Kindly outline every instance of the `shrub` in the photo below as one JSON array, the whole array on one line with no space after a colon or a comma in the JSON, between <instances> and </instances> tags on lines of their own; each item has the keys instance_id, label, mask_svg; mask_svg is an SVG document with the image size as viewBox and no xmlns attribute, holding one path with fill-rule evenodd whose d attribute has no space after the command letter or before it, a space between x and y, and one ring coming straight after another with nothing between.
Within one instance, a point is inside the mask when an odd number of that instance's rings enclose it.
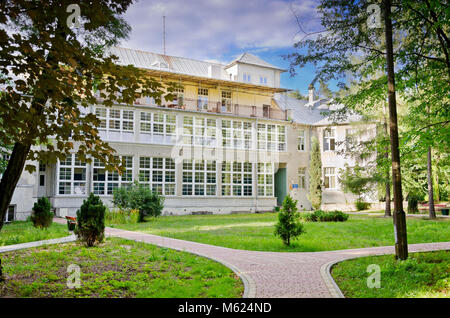
<instances>
[{"instance_id":1,"label":"shrub","mask_svg":"<svg viewBox=\"0 0 450 318\"><path fill-rule=\"evenodd\" d=\"M157 193L152 191L146 186L135 182L130 186L126 188L118 188L114 190L113 195L113 204L117 207L124 209L131 209L139 211L139 217L138 221L143 222L146 216L159 216L163 209L164 198Z\"/></svg>"},{"instance_id":2,"label":"shrub","mask_svg":"<svg viewBox=\"0 0 450 318\"><path fill-rule=\"evenodd\" d=\"M285 245L289 246L291 240L296 238L304 232L303 224L299 221L299 214L297 211L297 200L293 200L289 195L284 199L280 213L278 215L278 222L275 226L275 235L280 237Z\"/></svg>"},{"instance_id":3,"label":"shrub","mask_svg":"<svg viewBox=\"0 0 450 318\"><path fill-rule=\"evenodd\" d=\"M125 224L138 223L139 219L139 210L133 209L119 209L111 211L107 208L105 216L105 221L110 224Z\"/></svg>"},{"instance_id":4,"label":"shrub","mask_svg":"<svg viewBox=\"0 0 450 318\"><path fill-rule=\"evenodd\" d=\"M414 193L409 193L407 197L408 204L407 211L408 213L412 214L417 213L419 212L418 205L419 201L421 200L421 196L418 195Z\"/></svg>"},{"instance_id":5,"label":"shrub","mask_svg":"<svg viewBox=\"0 0 450 318\"><path fill-rule=\"evenodd\" d=\"M370 203L358 200L355 202L355 206L358 211L364 210L368 210L371 206L371 204Z\"/></svg>"},{"instance_id":6,"label":"shrub","mask_svg":"<svg viewBox=\"0 0 450 318\"><path fill-rule=\"evenodd\" d=\"M317 210L312 213L306 213L302 214L301 218L305 221L308 222L343 222L348 220L349 215L337 210L335 211L326 212L321 210Z\"/></svg>"},{"instance_id":7,"label":"shrub","mask_svg":"<svg viewBox=\"0 0 450 318\"><path fill-rule=\"evenodd\" d=\"M85 243L89 247L93 246L97 243L103 241L104 237L105 221L105 212L106 208L103 204L99 196L97 196L91 193L86 201L85 199L80 208L77 212L77 225L75 229L75 233L80 241Z\"/></svg>"},{"instance_id":8,"label":"shrub","mask_svg":"<svg viewBox=\"0 0 450 318\"><path fill-rule=\"evenodd\" d=\"M47 228L52 224L54 215L52 211L51 210L51 205L49 199L45 197L42 197L38 199L38 200L34 205L33 207L32 214L30 218L35 228L36 227L43 228Z\"/></svg>"}]
</instances>

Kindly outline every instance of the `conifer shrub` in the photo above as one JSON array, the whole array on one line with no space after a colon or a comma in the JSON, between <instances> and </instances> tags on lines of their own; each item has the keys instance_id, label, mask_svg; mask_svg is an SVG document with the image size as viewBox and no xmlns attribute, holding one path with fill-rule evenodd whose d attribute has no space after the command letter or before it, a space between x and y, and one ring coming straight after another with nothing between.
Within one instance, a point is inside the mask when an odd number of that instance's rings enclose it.
<instances>
[{"instance_id":1,"label":"conifer shrub","mask_svg":"<svg viewBox=\"0 0 450 318\"><path fill-rule=\"evenodd\" d=\"M301 223L299 214L297 211L297 200L293 200L288 194L283 201L281 210L278 216L278 222L275 226L275 235L280 237L285 245L289 246L292 239L295 239L303 233L305 232L304 229L303 224Z\"/></svg>"},{"instance_id":2,"label":"conifer shrub","mask_svg":"<svg viewBox=\"0 0 450 318\"><path fill-rule=\"evenodd\" d=\"M105 214L106 208L100 198L101 197L94 195L92 192L87 199L83 201L83 203L80 208L77 212L77 224L75 229L75 233L80 241L89 247L93 246L98 243L103 241L104 237L105 223Z\"/></svg>"},{"instance_id":3,"label":"conifer shrub","mask_svg":"<svg viewBox=\"0 0 450 318\"><path fill-rule=\"evenodd\" d=\"M32 211L31 217L30 218L35 228L36 227L43 228L47 228L52 224L54 215L52 211L51 210L51 205L49 199L45 197L42 197L38 199L38 200L34 205Z\"/></svg>"}]
</instances>

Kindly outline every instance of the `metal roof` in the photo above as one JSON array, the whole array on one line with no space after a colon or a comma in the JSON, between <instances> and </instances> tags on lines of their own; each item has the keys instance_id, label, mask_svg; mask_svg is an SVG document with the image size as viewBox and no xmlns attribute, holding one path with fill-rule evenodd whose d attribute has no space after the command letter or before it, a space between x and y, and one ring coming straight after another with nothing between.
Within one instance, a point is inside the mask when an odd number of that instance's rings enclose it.
<instances>
[{"instance_id":1,"label":"metal roof","mask_svg":"<svg viewBox=\"0 0 450 318\"><path fill-rule=\"evenodd\" d=\"M246 52L244 53L243 53L237 58L227 65L226 68L228 68L238 62L248 64L260 66L268 68L276 69L285 72L286 70L275 66L269 63L250 53Z\"/></svg>"}]
</instances>

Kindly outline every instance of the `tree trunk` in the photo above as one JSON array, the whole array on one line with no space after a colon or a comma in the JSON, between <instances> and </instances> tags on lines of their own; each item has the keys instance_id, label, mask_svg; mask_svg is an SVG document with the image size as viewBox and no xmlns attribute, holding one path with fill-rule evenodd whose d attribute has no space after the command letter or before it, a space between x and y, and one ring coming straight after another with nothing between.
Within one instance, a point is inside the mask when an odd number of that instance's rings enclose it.
<instances>
[{"instance_id":1,"label":"tree trunk","mask_svg":"<svg viewBox=\"0 0 450 318\"><path fill-rule=\"evenodd\" d=\"M427 160L428 183L428 187L429 205L429 217L432 219L436 218L436 215L434 205L433 181L432 174L432 164L431 147L428 147Z\"/></svg>"},{"instance_id":2,"label":"tree trunk","mask_svg":"<svg viewBox=\"0 0 450 318\"><path fill-rule=\"evenodd\" d=\"M3 226L6 214L13 195L14 191L22 173L30 147L30 145L25 145L20 143L16 143L11 154L9 162L1 180L0 185L0 231Z\"/></svg>"},{"instance_id":3,"label":"tree trunk","mask_svg":"<svg viewBox=\"0 0 450 318\"><path fill-rule=\"evenodd\" d=\"M395 78L393 52L393 42L391 14L391 0L384 0L384 7L385 36L386 44L386 62L388 85L388 94L390 137L391 149L393 184L394 206L394 214L395 246L396 258L403 260L407 259L408 254L406 220L405 213L403 210L400 159L399 150L398 131L395 88Z\"/></svg>"},{"instance_id":4,"label":"tree trunk","mask_svg":"<svg viewBox=\"0 0 450 318\"><path fill-rule=\"evenodd\" d=\"M391 217L391 201L390 196L391 198L390 187L390 175L389 168L386 174L385 195L385 217ZM387 119L385 115L384 117L384 128L386 136L390 135L389 134L387 126ZM387 144L385 151L385 158L389 158L389 147Z\"/></svg>"}]
</instances>

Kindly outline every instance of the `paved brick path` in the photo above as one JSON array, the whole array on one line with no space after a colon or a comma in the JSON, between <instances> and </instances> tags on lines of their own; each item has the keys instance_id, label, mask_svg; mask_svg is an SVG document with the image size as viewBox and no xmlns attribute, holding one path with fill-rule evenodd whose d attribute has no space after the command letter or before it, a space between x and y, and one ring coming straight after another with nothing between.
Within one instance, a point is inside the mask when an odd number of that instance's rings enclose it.
<instances>
[{"instance_id":1,"label":"paved brick path","mask_svg":"<svg viewBox=\"0 0 450 318\"><path fill-rule=\"evenodd\" d=\"M305 297L338 297L339 295L333 287L333 283L324 271L325 266L337 261L363 256L389 254L394 254L394 247L380 247L321 252L303 252L299 253L273 252L244 251L169 238L154 235L111 228L106 228L106 235L135 240L173 249L189 252L218 261L233 269L244 281L246 291L244 297L266 297L271 298L284 297L288 298ZM440 243L409 244L409 252L439 250L446 249L450 250L450 242Z\"/></svg>"}]
</instances>

